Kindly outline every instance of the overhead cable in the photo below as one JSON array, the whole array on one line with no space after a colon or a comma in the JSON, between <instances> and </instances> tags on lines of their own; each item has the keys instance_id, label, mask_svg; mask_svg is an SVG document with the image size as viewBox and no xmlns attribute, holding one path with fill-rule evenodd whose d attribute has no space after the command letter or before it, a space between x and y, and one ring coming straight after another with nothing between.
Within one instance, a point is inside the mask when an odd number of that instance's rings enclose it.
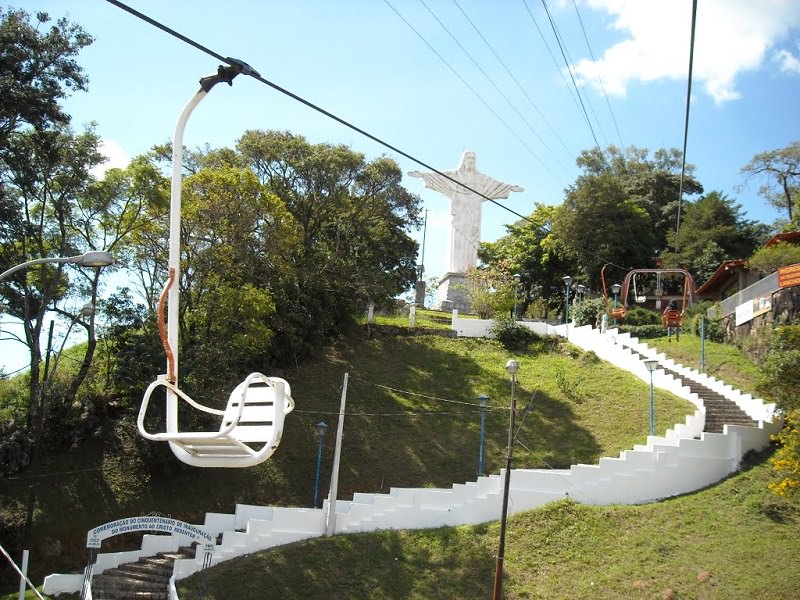
<instances>
[{"instance_id":1,"label":"overhead cable","mask_svg":"<svg viewBox=\"0 0 800 600\"><path fill-rule=\"evenodd\" d=\"M451 71L467 88L495 117L520 143L540 164L549 174L555 178L555 176L544 162L506 121L474 88L433 46L388 0L383 0L387 5ZM419 0L429 11L445 30L449 34L455 39L449 31L429 9L423 0ZM459 46L466 52L459 42Z\"/></svg>"},{"instance_id":2,"label":"overhead cable","mask_svg":"<svg viewBox=\"0 0 800 600\"><path fill-rule=\"evenodd\" d=\"M419 165L433 172L523 220L530 223L546 234L552 233L550 229L539 224L529 217L523 215L478 191L410 154L321 107L265 78L252 69L248 75L256 80L352 130ZM220 62L233 66L241 67L242 62L232 58L223 56L187 37L118 0L105 0L109 3L123 10L174 37L215 58ZM596 254L591 255L600 261L624 270L629 270L631 267L624 267L607 260Z\"/></svg>"},{"instance_id":3,"label":"overhead cable","mask_svg":"<svg viewBox=\"0 0 800 600\"><path fill-rule=\"evenodd\" d=\"M567 154L571 154L571 152L558 132L553 127L522 85L512 72L487 39L458 2L458 0L452 0L467 21L495 57L511 79L522 93L550 131L560 144Z\"/></svg>"},{"instance_id":4,"label":"overhead cable","mask_svg":"<svg viewBox=\"0 0 800 600\"><path fill-rule=\"evenodd\" d=\"M679 243L680 223L684 180L686 168L686 159L688 138L689 120L693 71L693 65L696 25L697 0L693 0L692 9L690 43L689 62L687 88L685 116L682 161L679 189L678 205L676 229L675 244L675 253L677 254L679 250Z\"/></svg>"},{"instance_id":5,"label":"overhead cable","mask_svg":"<svg viewBox=\"0 0 800 600\"><path fill-rule=\"evenodd\" d=\"M577 95L579 103L585 119L595 143L596 148L601 148L599 143L581 95L578 88L570 63L566 55L566 52L559 35L554 21L547 5L546 0L541 0L543 6L562 55L574 89Z\"/></svg>"},{"instance_id":6,"label":"overhead cable","mask_svg":"<svg viewBox=\"0 0 800 600\"><path fill-rule=\"evenodd\" d=\"M610 102L604 86L604 83L597 67L597 63L593 53L592 48L577 5L576 0L571 0L576 13L592 62L595 67L595 70L600 87L608 108L614 127L620 142L620 147L624 149L624 143Z\"/></svg>"},{"instance_id":7,"label":"overhead cable","mask_svg":"<svg viewBox=\"0 0 800 600\"><path fill-rule=\"evenodd\" d=\"M425 0L419 0L422 4L431 15L462 51L483 76L514 112L525 124L531 132L558 163L566 173L566 168L555 155L553 151L541 136L500 87L494 80L480 65L472 55L436 14L426 3ZM544 162L537 155L536 157L552 177L556 180L556 176L550 170Z\"/></svg>"}]
</instances>

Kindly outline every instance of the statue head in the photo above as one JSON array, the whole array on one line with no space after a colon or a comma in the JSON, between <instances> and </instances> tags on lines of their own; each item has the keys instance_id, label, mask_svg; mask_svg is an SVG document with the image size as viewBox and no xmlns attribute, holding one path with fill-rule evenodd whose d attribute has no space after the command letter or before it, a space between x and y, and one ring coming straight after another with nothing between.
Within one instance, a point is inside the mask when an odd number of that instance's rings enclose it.
<instances>
[{"instance_id":1,"label":"statue head","mask_svg":"<svg viewBox=\"0 0 800 600\"><path fill-rule=\"evenodd\" d=\"M463 170L467 171L472 172L476 171L476 155L474 151L466 151L462 156L461 162L458 170Z\"/></svg>"}]
</instances>

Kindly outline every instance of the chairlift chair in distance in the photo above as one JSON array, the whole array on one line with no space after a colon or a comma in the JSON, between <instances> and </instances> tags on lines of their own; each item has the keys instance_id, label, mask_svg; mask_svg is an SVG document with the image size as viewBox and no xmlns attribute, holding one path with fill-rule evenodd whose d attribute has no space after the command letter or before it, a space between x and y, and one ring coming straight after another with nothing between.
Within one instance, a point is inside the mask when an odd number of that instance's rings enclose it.
<instances>
[{"instance_id":1,"label":"chairlift chair in distance","mask_svg":"<svg viewBox=\"0 0 800 600\"><path fill-rule=\"evenodd\" d=\"M630 293L633 292L634 302L641 303L648 301L647 295L640 295L637 286L637 275L656 274L656 297L658 302L661 297L661 283L663 275L674 274L682 275L684 280L680 310L668 317L672 325L666 325L666 319L662 319L666 326L679 327L687 308L695 302L695 285L693 277L687 270L680 268L641 268L630 270L626 275L621 286L619 297L619 305L612 308L609 312L610 316L618 320L624 319L629 308L629 301ZM608 305L609 297L605 276L605 269L607 265L604 265L601 271L601 277L606 304Z\"/></svg>"},{"instance_id":2,"label":"chairlift chair in distance","mask_svg":"<svg viewBox=\"0 0 800 600\"><path fill-rule=\"evenodd\" d=\"M178 387L178 334L180 259L180 236L183 135L190 114L217 83L225 82L231 85L234 77L241 73L258 77L258 73L245 63L227 57L228 66L219 66L217 74L200 79L200 88L189 101L178 119L173 143L168 280L159 298L157 314L160 335L167 359L167 371L150 384L144 394L137 421L139 433L148 440L168 442L174 455L186 464L198 467L221 467L230 468L254 466L268 459L278 447L282 435L285 415L293 411L294 405L289 384L281 378L269 377L257 372L250 374L232 391L224 411L199 404ZM178 400L183 400L194 409L222 417L218 431L179 431ZM166 390L166 424L164 432L152 433L146 430L144 421L153 391L162 387ZM167 307L166 324L164 316L166 303Z\"/></svg>"}]
</instances>

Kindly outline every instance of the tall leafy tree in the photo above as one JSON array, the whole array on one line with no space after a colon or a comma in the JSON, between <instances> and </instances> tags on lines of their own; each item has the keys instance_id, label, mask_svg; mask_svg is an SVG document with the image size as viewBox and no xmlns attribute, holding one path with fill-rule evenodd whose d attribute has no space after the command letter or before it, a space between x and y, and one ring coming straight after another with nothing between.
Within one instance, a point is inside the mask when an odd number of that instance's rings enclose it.
<instances>
[{"instance_id":1,"label":"tall leafy tree","mask_svg":"<svg viewBox=\"0 0 800 600\"><path fill-rule=\"evenodd\" d=\"M582 152L576 163L584 169L584 176L590 178L602 174L609 174L615 178L625 193L626 198L647 211L654 234L655 249L663 249L667 247L670 234L677 229L680 207L683 200L679 198L682 155L679 149L657 149L650 158L649 150L632 146L623 150L611 145L605 150L596 148ZM687 163L683 184L683 192L686 197L702 193L703 187L694 177L694 166ZM575 184L578 188L584 183L582 175Z\"/></svg>"},{"instance_id":2,"label":"tall leafy tree","mask_svg":"<svg viewBox=\"0 0 800 600\"><path fill-rule=\"evenodd\" d=\"M6 153L3 172L3 187L10 210L0 226L1 258L3 264L9 266L37 258L70 256L80 253L82 245L72 224L79 199L87 190L91 180L88 169L102 161L97 149L98 140L92 132L76 135L63 128L56 131L31 130L16 134ZM46 320L52 310L61 311L68 319L77 320L77 314L63 307L69 302L71 277L80 271L63 264L44 264L13 274L0 288L7 312L21 321L24 329L24 342L30 353L30 389L29 424L34 430L35 447L39 446L44 415L43 374L40 369L43 353L41 338ZM89 285L89 301L96 301L99 280L96 272L86 274Z\"/></svg>"},{"instance_id":3,"label":"tall leafy tree","mask_svg":"<svg viewBox=\"0 0 800 600\"><path fill-rule=\"evenodd\" d=\"M74 57L93 40L83 29L62 19L52 23L47 14L39 13L32 19L26 12L13 10L1 15L0 36L3 52L0 61L0 79L4 83L0 106L0 266L3 270L31 259L73 256L89 250L116 251L140 224L144 205L155 200L151 183L158 177L144 166L110 174L104 182L97 182L90 170L105 160L99 151L99 140L92 127L76 134L69 126L70 119L59 103L72 91L86 89L87 79ZM97 343L94 313L83 313L78 308L87 303L97 306L102 283L100 270L48 263L14 273L0 288L4 310L21 322L25 334L19 339L27 348L30 360L28 424L33 433L35 450L40 452L46 412L56 398L69 408L92 363ZM51 385L55 369L48 369L49 349L62 345L56 340L43 342L43 327L51 320L61 319L67 331L84 328L88 342L76 373L57 392Z\"/></svg>"},{"instance_id":4,"label":"tall leafy tree","mask_svg":"<svg viewBox=\"0 0 800 600\"><path fill-rule=\"evenodd\" d=\"M769 231L768 226L745 219L741 213L741 207L721 192L712 191L695 202L686 204L681 234L682 241L679 254L665 253L663 257L666 265L686 267L691 271L699 283L711 275L722 260L749 257L764 240Z\"/></svg>"},{"instance_id":5,"label":"tall leafy tree","mask_svg":"<svg viewBox=\"0 0 800 600\"><path fill-rule=\"evenodd\" d=\"M368 162L363 155L341 145L311 144L302 137L287 132L267 131L249 131L237 143L237 150L267 189L281 200L298 228L298 242L289 252L295 269L284 279L280 302L285 320L276 341L290 356L340 330L343 324L362 311L367 301L384 302L406 289L415 281L417 244L409 235L411 229L419 226L419 198L401 187L401 170L394 161L384 157Z\"/></svg>"},{"instance_id":6,"label":"tall leafy tree","mask_svg":"<svg viewBox=\"0 0 800 600\"><path fill-rule=\"evenodd\" d=\"M766 180L759 190L759 194L775 207L786 211L788 219L787 229L796 229L800 227L800 219L798 219L798 203L800 199L800 141L794 141L784 148L767 151L756 154L741 170L748 178L763 176Z\"/></svg>"},{"instance_id":7,"label":"tall leafy tree","mask_svg":"<svg viewBox=\"0 0 800 600\"><path fill-rule=\"evenodd\" d=\"M506 227L507 234L494 242L480 244L479 259L488 265L506 264L506 276L521 275L516 290L519 302L519 314L525 314L531 302L539 298L554 306L560 304L563 293L561 286L561 277L572 269L573 264L565 253L565 248L550 231L557 211L555 207L537 204L534 211L527 219Z\"/></svg>"},{"instance_id":8,"label":"tall leafy tree","mask_svg":"<svg viewBox=\"0 0 800 600\"><path fill-rule=\"evenodd\" d=\"M559 207L554 221L553 232L559 241L567 247L579 270L570 274L588 282L590 289L598 289L601 269L604 264L610 263L624 270L633 267L649 266L657 243L650 215L646 209L629 196L620 178L610 171L604 171L597 174L582 175L575 184L568 189L564 203Z\"/></svg>"},{"instance_id":9,"label":"tall leafy tree","mask_svg":"<svg viewBox=\"0 0 800 600\"><path fill-rule=\"evenodd\" d=\"M92 38L79 26L63 18L53 22L47 13L37 12L34 18L35 24L31 24L31 16L25 11L12 9L5 11L0 6L0 47L2 51L0 62L0 88L4 91L0 98L0 152L4 151L11 143L10 139L15 133L29 127L39 131L69 124L70 118L58 102L71 92L87 90L88 78L75 59L80 50L92 42Z\"/></svg>"}]
</instances>

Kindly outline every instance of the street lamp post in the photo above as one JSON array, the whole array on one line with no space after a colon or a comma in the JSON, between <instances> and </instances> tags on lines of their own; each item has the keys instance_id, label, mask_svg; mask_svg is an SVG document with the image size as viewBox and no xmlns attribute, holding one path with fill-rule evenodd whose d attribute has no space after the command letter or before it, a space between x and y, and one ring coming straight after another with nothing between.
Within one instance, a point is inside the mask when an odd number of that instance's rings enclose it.
<instances>
[{"instance_id":1,"label":"street lamp post","mask_svg":"<svg viewBox=\"0 0 800 600\"><path fill-rule=\"evenodd\" d=\"M569 294L570 286L572 282L572 277L568 275L562 278L565 286L565 307L564 311L565 333L565 338L568 339L568 312Z\"/></svg>"},{"instance_id":2,"label":"street lamp post","mask_svg":"<svg viewBox=\"0 0 800 600\"><path fill-rule=\"evenodd\" d=\"M518 287L521 280L521 274L514 274L512 277L514 281L514 306L513 317L514 321L518 320Z\"/></svg>"},{"instance_id":3,"label":"street lamp post","mask_svg":"<svg viewBox=\"0 0 800 600\"><path fill-rule=\"evenodd\" d=\"M615 314L615 310L617 307L617 297L620 291L622 286L618 283L614 283L611 287L612 292L614 296L614 300L612 312L612 315L614 315L613 323L616 327L617 321Z\"/></svg>"},{"instance_id":4,"label":"street lamp post","mask_svg":"<svg viewBox=\"0 0 800 600\"><path fill-rule=\"evenodd\" d=\"M478 473L478 477L483 476L484 449L485 431L485 414L490 397L485 394L478 395L478 399L480 406L480 435L479 452Z\"/></svg>"},{"instance_id":5,"label":"street lamp post","mask_svg":"<svg viewBox=\"0 0 800 600\"><path fill-rule=\"evenodd\" d=\"M656 368L658 364L658 360L653 359L643 361L650 375L650 435L654 437L655 433L654 421L655 423L654 399L653 376L653 372Z\"/></svg>"},{"instance_id":6,"label":"street lamp post","mask_svg":"<svg viewBox=\"0 0 800 600\"><path fill-rule=\"evenodd\" d=\"M318 437L318 447L316 465L314 487L313 502L312 507L316 509L317 505L319 486L321 462L324 438L328 425L323 421L321 421L315 425Z\"/></svg>"},{"instance_id":7,"label":"street lamp post","mask_svg":"<svg viewBox=\"0 0 800 600\"><path fill-rule=\"evenodd\" d=\"M69 257L50 257L31 260L15 266L3 272L0 276L1 280L22 269L39 264L52 263L62 263L75 264L79 266L92 267L100 268L111 265L114 261L113 257L109 252L101 251L88 251L83 254Z\"/></svg>"},{"instance_id":8,"label":"street lamp post","mask_svg":"<svg viewBox=\"0 0 800 600\"><path fill-rule=\"evenodd\" d=\"M500 600L502 592L502 579L505 545L505 538L508 508L513 450L514 427L516 410L515 401L515 395L516 377L520 366L518 361L511 359L506 364L506 369L511 377L511 404L507 450L507 457L501 517L499 549L496 561L496 567L493 596L493 600Z\"/></svg>"},{"instance_id":9,"label":"street lamp post","mask_svg":"<svg viewBox=\"0 0 800 600\"><path fill-rule=\"evenodd\" d=\"M582 284L578 284L576 287L579 314L578 318L580 319L578 323L580 325L582 321L583 317L582 311L583 303L585 298L585 294L588 288Z\"/></svg>"}]
</instances>

